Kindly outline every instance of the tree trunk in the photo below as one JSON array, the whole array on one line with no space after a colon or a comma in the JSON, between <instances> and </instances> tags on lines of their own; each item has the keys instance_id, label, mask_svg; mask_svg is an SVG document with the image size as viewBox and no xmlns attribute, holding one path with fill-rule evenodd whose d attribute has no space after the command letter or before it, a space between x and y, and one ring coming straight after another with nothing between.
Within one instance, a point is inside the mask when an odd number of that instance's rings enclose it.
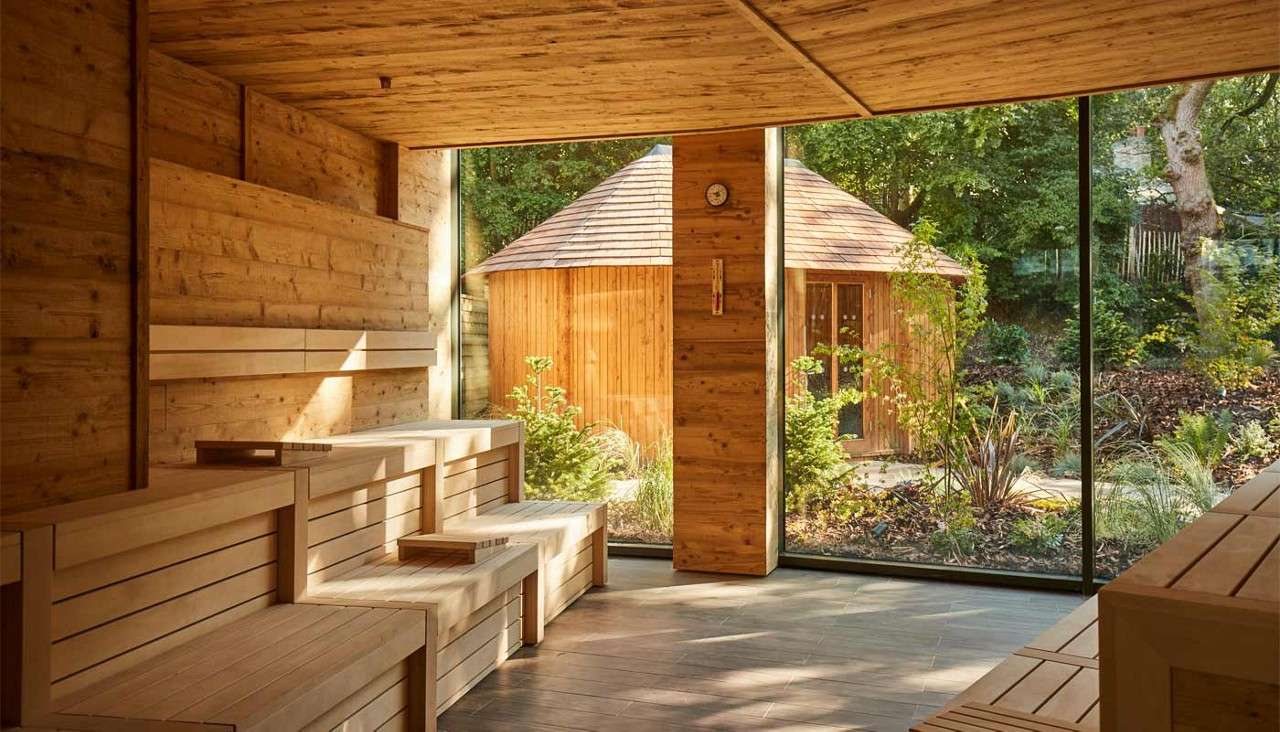
<instances>
[{"instance_id":1,"label":"tree trunk","mask_svg":"<svg viewBox=\"0 0 1280 732\"><path fill-rule=\"evenodd\" d=\"M1184 282L1191 294L1201 328L1206 325L1203 254L1219 235L1221 225L1212 188L1207 175L1198 118L1215 81L1201 81L1183 85L1170 99L1165 112L1156 120L1164 142L1168 161L1164 176L1172 186L1181 223L1180 244L1185 262Z\"/></svg>"}]
</instances>

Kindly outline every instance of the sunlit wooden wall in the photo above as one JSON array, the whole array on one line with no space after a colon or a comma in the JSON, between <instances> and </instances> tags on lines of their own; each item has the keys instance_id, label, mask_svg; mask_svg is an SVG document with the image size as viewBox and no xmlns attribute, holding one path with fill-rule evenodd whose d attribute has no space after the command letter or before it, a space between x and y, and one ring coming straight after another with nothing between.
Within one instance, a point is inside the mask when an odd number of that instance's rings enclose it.
<instances>
[{"instance_id":1,"label":"sunlit wooden wall","mask_svg":"<svg viewBox=\"0 0 1280 732\"><path fill-rule=\"evenodd\" d=\"M583 422L621 428L645 448L653 445L671 430L671 272L668 266L633 266L498 271L490 275L488 325L490 401L501 409L512 406L506 396L529 374L523 359L527 356L551 356L555 364L543 382L564 387L571 401L583 408Z\"/></svg>"},{"instance_id":2,"label":"sunlit wooden wall","mask_svg":"<svg viewBox=\"0 0 1280 732\"><path fill-rule=\"evenodd\" d=\"M153 154L151 272L151 323L159 324L414 330L440 330L447 345L448 267L435 283L446 297L434 298L428 281L449 260L447 152L405 150L369 138L162 55L151 54ZM450 414L447 397L433 396L427 368L415 368L336 375L299 375L177 381L152 384L150 442L153 463L192 458L195 439L290 439L342 433L357 429ZM437 354L447 372L448 351Z\"/></svg>"}]
</instances>

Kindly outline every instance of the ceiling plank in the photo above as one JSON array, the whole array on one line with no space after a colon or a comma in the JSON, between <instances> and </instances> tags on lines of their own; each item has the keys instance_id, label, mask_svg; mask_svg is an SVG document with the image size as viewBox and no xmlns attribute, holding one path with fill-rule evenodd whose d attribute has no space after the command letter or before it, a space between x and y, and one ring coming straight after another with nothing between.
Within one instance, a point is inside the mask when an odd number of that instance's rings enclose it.
<instances>
[{"instance_id":1,"label":"ceiling plank","mask_svg":"<svg viewBox=\"0 0 1280 732\"><path fill-rule=\"evenodd\" d=\"M854 92L816 60L789 36L763 14L748 0L724 0L771 41L844 99L859 117L870 117L874 114L858 97Z\"/></svg>"}]
</instances>

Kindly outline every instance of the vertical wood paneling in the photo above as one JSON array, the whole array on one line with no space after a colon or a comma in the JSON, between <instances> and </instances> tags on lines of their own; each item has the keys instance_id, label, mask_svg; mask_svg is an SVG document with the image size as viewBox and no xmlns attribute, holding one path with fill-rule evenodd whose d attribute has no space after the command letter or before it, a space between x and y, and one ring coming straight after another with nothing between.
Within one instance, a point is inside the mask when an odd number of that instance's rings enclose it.
<instances>
[{"instance_id":1,"label":"vertical wood paneling","mask_svg":"<svg viewBox=\"0 0 1280 732\"><path fill-rule=\"evenodd\" d=\"M777 506L771 503L767 477L765 247L766 240L765 133L758 131L676 137L673 147L673 383L675 486L674 566L680 569L767 575L776 564L776 554L770 551ZM711 259L724 260L724 315L712 315L710 304ZM706 204L703 191L713 182L725 183L731 192L727 203L717 209Z\"/></svg>"},{"instance_id":2,"label":"vertical wood paneling","mask_svg":"<svg viewBox=\"0 0 1280 732\"><path fill-rule=\"evenodd\" d=\"M489 400L505 409L512 406L506 395L526 378L525 355L549 355L556 365L543 382L564 387L571 402L583 408L582 422L622 428L645 448L657 442L671 427L670 267L640 266L503 271L490 274Z\"/></svg>"},{"instance_id":3,"label":"vertical wood paneling","mask_svg":"<svg viewBox=\"0 0 1280 732\"><path fill-rule=\"evenodd\" d=\"M133 322L132 263L135 245L132 195L135 153L131 4L125 0L106 0L88 5L6 1L2 5L3 147L0 168L4 222L0 354L3 358L0 403L4 416L0 442L0 497L7 511L122 490L130 486Z\"/></svg>"}]
</instances>

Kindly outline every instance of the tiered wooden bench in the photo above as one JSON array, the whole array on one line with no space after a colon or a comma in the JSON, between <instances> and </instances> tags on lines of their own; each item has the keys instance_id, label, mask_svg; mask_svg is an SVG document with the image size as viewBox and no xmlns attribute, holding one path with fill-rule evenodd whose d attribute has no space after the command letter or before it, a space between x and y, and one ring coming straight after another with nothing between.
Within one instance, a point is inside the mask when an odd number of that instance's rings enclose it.
<instances>
[{"instance_id":1,"label":"tiered wooden bench","mask_svg":"<svg viewBox=\"0 0 1280 732\"><path fill-rule=\"evenodd\" d=\"M1099 726L1099 680L1097 602L1095 597L1086 602L1026 646L1017 651L952 700L943 711L911 728L917 732L971 732L975 730L1097 730Z\"/></svg>"},{"instance_id":2,"label":"tiered wooden bench","mask_svg":"<svg viewBox=\"0 0 1280 732\"><path fill-rule=\"evenodd\" d=\"M1100 593L1101 647L1105 661L1102 678L1103 729L1110 731L1141 729L1265 731L1280 730L1280 545L1280 462L1265 471L1106 586Z\"/></svg>"},{"instance_id":3,"label":"tiered wooden bench","mask_svg":"<svg viewBox=\"0 0 1280 732\"><path fill-rule=\"evenodd\" d=\"M330 728L348 723L365 728L425 729L430 715L427 679L434 675L434 656L427 653L427 634L436 621L428 610L283 604L297 596L304 535L298 531L298 483L290 473L265 471L153 469L149 489L115 494L7 518L20 536L21 581L4 585L5 611L18 610L22 623L5 623L5 722L41 727L99 730L169 729L270 730Z\"/></svg>"}]
</instances>

